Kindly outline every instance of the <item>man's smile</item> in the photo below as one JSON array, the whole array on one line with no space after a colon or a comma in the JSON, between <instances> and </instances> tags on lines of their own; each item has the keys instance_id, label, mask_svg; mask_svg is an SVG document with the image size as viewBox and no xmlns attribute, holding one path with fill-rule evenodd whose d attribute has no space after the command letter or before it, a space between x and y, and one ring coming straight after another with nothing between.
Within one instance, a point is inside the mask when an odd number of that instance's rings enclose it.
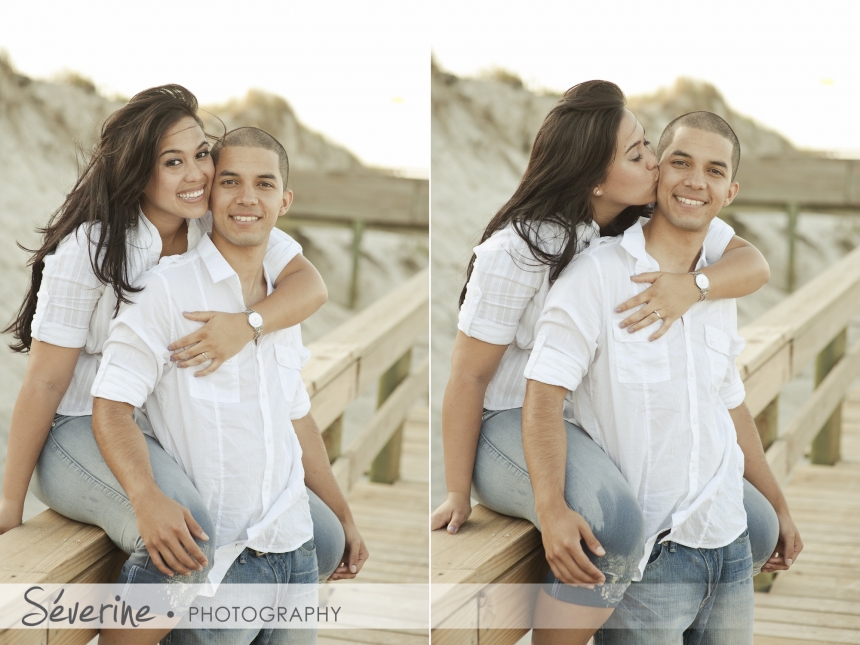
<instances>
[{"instance_id":1,"label":"man's smile","mask_svg":"<svg viewBox=\"0 0 860 645\"><path fill-rule=\"evenodd\" d=\"M239 222L255 222L262 218L262 216L250 214L235 214L233 215L229 215L230 219Z\"/></svg>"},{"instance_id":2,"label":"man's smile","mask_svg":"<svg viewBox=\"0 0 860 645\"><path fill-rule=\"evenodd\" d=\"M693 206L701 206L707 203L707 202L701 200L690 198L683 197L678 195L673 195L676 201L686 205Z\"/></svg>"}]
</instances>

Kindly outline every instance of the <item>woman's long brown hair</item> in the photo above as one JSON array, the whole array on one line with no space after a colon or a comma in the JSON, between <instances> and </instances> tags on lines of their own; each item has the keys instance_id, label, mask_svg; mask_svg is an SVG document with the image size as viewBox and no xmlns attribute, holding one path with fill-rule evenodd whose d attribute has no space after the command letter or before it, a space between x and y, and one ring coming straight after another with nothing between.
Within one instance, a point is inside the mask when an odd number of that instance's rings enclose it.
<instances>
[{"instance_id":1,"label":"woman's long brown hair","mask_svg":"<svg viewBox=\"0 0 860 645\"><path fill-rule=\"evenodd\" d=\"M47 225L38 231L44 236L39 250L24 249L32 253L30 261L31 275L29 289L15 318L3 332L12 332L16 342L9 345L13 351L27 353L32 343L31 329L46 256L54 252L61 241L72 233L89 235L91 268L99 280L112 288L117 299L117 311L121 302L129 302L125 294L139 291L130 282L127 247L127 232L137 226L139 217L139 199L154 170L161 138L176 122L185 117L192 117L202 127L202 123L197 115L198 101L191 92L179 85L165 85L146 90L136 95L124 106L109 116L102 127L100 140L95 147L85 168L60 208L52 214Z\"/></svg>"},{"instance_id":2,"label":"woman's long brown hair","mask_svg":"<svg viewBox=\"0 0 860 645\"><path fill-rule=\"evenodd\" d=\"M483 233L481 243L510 224L524 241L537 263L549 266L549 280L554 281L574 257L577 244L576 225L593 221L592 190L606 178L615 154L618 130L625 110L626 100L620 88L611 82L595 80L579 84L567 90L545 119L537 134L526 170L514 194L492 219ZM624 210L602 233L612 235L621 233L649 211L648 206L631 206ZM546 235L560 231L563 236L558 254L548 250ZM476 258L473 254L467 269L466 282L471 276ZM459 300L461 307L467 293L465 285Z\"/></svg>"}]
</instances>

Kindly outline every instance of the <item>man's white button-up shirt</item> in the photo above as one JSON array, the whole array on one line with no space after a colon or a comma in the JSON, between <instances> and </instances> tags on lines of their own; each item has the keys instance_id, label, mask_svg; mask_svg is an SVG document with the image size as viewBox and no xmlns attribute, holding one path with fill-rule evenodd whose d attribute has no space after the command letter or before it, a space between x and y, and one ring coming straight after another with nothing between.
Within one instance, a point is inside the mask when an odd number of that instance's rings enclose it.
<instances>
[{"instance_id":1,"label":"man's white button-up shirt","mask_svg":"<svg viewBox=\"0 0 860 645\"><path fill-rule=\"evenodd\" d=\"M302 345L299 326L264 335L209 375L198 378L193 375L198 368L179 369L170 360L169 343L199 328L200 324L183 318L182 311L245 311L240 279L206 234L195 249L183 255L165 258L138 282L144 291L130 295L135 304L125 305L112 323L91 395L146 408L155 438L187 473L205 501L215 528L216 559L208 580L216 586L244 547L266 552L290 552L310 539L313 533L301 459L302 451L290 420L303 417L310 411L310 401L301 378L301 367L310 354Z\"/></svg>"},{"instance_id":2,"label":"man's white button-up shirt","mask_svg":"<svg viewBox=\"0 0 860 645\"><path fill-rule=\"evenodd\" d=\"M745 343L737 334L735 300L707 301L695 304L664 336L653 342L647 341L659 322L632 334L617 326L630 312L616 313L613 308L650 286L631 282L630 275L660 270L656 261L647 254L642 226L638 222L619 238L593 246L572 263L552 286L537 327L535 345L525 371L526 378L569 389L564 416L582 427L616 464L637 498L645 518L646 544L636 580L640 580L657 535L665 529L672 529L667 539L694 548L719 548L736 539L746 528L742 483L744 460L728 410L741 405L746 394L734 361ZM698 269L706 263L700 258Z\"/></svg>"}]
</instances>

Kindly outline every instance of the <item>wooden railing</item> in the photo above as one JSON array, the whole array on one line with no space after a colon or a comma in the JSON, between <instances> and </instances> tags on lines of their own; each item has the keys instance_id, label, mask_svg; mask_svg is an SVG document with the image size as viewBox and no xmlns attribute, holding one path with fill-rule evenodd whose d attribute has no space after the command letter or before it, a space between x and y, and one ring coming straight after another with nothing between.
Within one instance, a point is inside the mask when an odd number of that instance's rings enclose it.
<instances>
[{"instance_id":1,"label":"wooden railing","mask_svg":"<svg viewBox=\"0 0 860 645\"><path fill-rule=\"evenodd\" d=\"M330 455L337 456L332 467L344 492L377 460L375 476L377 480L392 481L398 477L397 463L391 455L399 450L398 437L409 410L426 393L429 374L427 358L410 371L409 364L413 348L427 343L429 288L428 271L424 270L318 341L309 345L313 355L303 370L303 377L311 399L313 415L324 432ZM127 556L114 546L101 529L69 520L49 509L0 537L0 583L106 583L115 581ZM340 450L339 428L345 408L374 381L379 381L380 405L373 417L344 451ZM0 633L0 643L85 644L95 636L94 630L10 630Z\"/></svg>"},{"instance_id":2,"label":"wooden railing","mask_svg":"<svg viewBox=\"0 0 860 645\"><path fill-rule=\"evenodd\" d=\"M737 178L740 185L740 191L736 200L723 211L724 216L736 211L785 211L787 219L786 236L788 247L786 274L786 291L793 292L797 285L796 261L797 253L796 247L798 221L801 213L860 215L860 160L852 160L817 158L781 158L751 158L743 160L739 166Z\"/></svg>"},{"instance_id":3,"label":"wooden railing","mask_svg":"<svg viewBox=\"0 0 860 645\"><path fill-rule=\"evenodd\" d=\"M792 469L808 450L812 463L832 464L839 460L839 439L841 432L841 405L852 380L860 376L860 341L846 351L847 329L850 319L860 311L860 249L856 249L739 332L748 343L736 362L746 388L746 402L756 420L769 463L779 481L785 482ZM451 644L480 643L513 644L528 630L524 629L489 630L479 628L481 611L504 615L529 602L524 596L503 607L489 607L485 597L480 603L476 599L482 587L503 582L539 583L548 569L538 531L528 522L500 515L478 505L455 536L439 530L432 535L432 578L433 583L472 584L466 604L455 590L437 596L433 621L438 626L432 642ZM782 388L815 360L815 390L782 433L778 433L778 399ZM756 580L756 589L764 592L772 581L773 574L760 574Z\"/></svg>"},{"instance_id":4,"label":"wooden railing","mask_svg":"<svg viewBox=\"0 0 860 645\"><path fill-rule=\"evenodd\" d=\"M425 179L404 178L381 174L328 173L295 170L290 173L290 187L294 193L294 201L287 217L280 219L278 225L288 232L302 226L334 226L351 228L353 235L351 250L352 265L349 292L349 306L353 308L357 305L361 247L364 230L369 229L403 232L424 233L429 232L429 181Z\"/></svg>"}]
</instances>

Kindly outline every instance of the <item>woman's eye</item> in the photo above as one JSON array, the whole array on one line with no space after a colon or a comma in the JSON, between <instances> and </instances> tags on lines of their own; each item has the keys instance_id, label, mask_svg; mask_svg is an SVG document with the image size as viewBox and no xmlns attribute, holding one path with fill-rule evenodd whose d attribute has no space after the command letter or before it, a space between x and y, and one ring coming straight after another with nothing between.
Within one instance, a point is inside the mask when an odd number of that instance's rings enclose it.
<instances>
[{"instance_id":1,"label":"woman's eye","mask_svg":"<svg viewBox=\"0 0 860 645\"><path fill-rule=\"evenodd\" d=\"M169 159L165 164L166 166L171 167L175 167L181 164L182 163L180 159Z\"/></svg>"},{"instance_id":2,"label":"woman's eye","mask_svg":"<svg viewBox=\"0 0 860 645\"><path fill-rule=\"evenodd\" d=\"M197 158L200 159L209 156L210 152L209 150L202 150L197 154Z\"/></svg>"},{"instance_id":3,"label":"woman's eye","mask_svg":"<svg viewBox=\"0 0 860 645\"><path fill-rule=\"evenodd\" d=\"M645 157L641 154L639 154L639 155L630 161L637 162L643 159Z\"/></svg>"}]
</instances>

